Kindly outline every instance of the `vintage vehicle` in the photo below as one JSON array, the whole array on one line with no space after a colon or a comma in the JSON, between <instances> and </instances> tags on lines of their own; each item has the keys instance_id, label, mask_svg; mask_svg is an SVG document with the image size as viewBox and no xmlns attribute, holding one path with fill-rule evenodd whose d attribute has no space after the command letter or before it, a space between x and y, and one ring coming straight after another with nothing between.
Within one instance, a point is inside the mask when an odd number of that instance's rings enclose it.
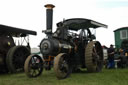
<instances>
[{"instance_id":1,"label":"vintage vehicle","mask_svg":"<svg viewBox=\"0 0 128 85\"><path fill-rule=\"evenodd\" d=\"M124 68L128 67L128 34L127 36L128 32L128 27L123 27L119 28L115 30L114 31L114 36L115 40L114 38L115 42L115 60L117 61L116 64L117 62L117 67L120 68Z\"/></svg>"},{"instance_id":2,"label":"vintage vehicle","mask_svg":"<svg viewBox=\"0 0 128 85\"><path fill-rule=\"evenodd\" d=\"M0 72L9 72L14 73L21 70L22 68L23 70L24 63L28 55L30 55L31 51L30 53L30 47L28 39L26 36L31 35L36 35L36 32L34 31L26 30L18 28L8 26L4 25L0 25ZM15 37L20 38L21 38L21 43L20 45L16 45L16 41L14 41L14 38L17 38ZM27 46L22 45L22 42L23 44L25 40L27 42Z\"/></svg>"},{"instance_id":3,"label":"vintage vehicle","mask_svg":"<svg viewBox=\"0 0 128 85\"><path fill-rule=\"evenodd\" d=\"M108 26L89 19L79 18L75 18L64 20L61 22L57 23L57 28L55 32L53 34L52 31L52 14L54 5L49 4L44 6L47 8L47 30L43 31L47 36L47 38L45 38L41 41L40 46L40 50L43 56L49 58L47 57L52 56L54 57L53 66L56 76L59 79L63 79L67 77L71 74L71 72L76 70L80 68L88 68L86 69L90 72L99 72L102 70L103 62L103 50L101 45L100 42L95 40L96 39L95 35L92 34L90 28L97 29L95 28L103 27L107 28L106 27ZM40 75L43 70L43 62L41 57L37 55L31 55L26 59L25 64L25 71L28 77L36 77ZM44 61L45 63L45 58Z\"/></svg>"},{"instance_id":4,"label":"vintage vehicle","mask_svg":"<svg viewBox=\"0 0 128 85\"><path fill-rule=\"evenodd\" d=\"M119 50L117 54L117 56L114 57L117 57L118 62L117 62L117 66L118 68L127 68L128 67L128 40L125 39L125 40L124 40L121 42L121 48ZM118 56L118 57L117 56Z\"/></svg>"}]
</instances>

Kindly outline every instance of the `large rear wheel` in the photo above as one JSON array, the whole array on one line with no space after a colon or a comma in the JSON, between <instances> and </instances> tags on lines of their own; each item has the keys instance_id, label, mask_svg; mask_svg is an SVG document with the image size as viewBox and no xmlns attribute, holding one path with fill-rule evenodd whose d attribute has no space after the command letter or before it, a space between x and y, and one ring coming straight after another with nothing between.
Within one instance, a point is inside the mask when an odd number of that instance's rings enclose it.
<instances>
[{"instance_id":1,"label":"large rear wheel","mask_svg":"<svg viewBox=\"0 0 128 85\"><path fill-rule=\"evenodd\" d=\"M85 52L85 63L88 71L91 72L100 72L102 70L103 64L103 52L101 44L97 41L91 41L87 46Z\"/></svg>"},{"instance_id":2,"label":"large rear wheel","mask_svg":"<svg viewBox=\"0 0 128 85\"><path fill-rule=\"evenodd\" d=\"M68 54L64 53L61 53L57 55L54 60L54 69L56 76L58 79L62 79L66 78L70 75L71 71L71 68L69 66L69 62L68 58L69 58Z\"/></svg>"},{"instance_id":3,"label":"large rear wheel","mask_svg":"<svg viewBox=\"0 0 128 85\"><path fill-rule=\"evenodd\" d=\"M29 54L30 56L30 51L27 47L23 46L15 46L13 47L8 51L6 59L6 63L9 71L12 73L18 72L19 71L23 71L24 65L24 63L26 59L28 56Z\"/></svg>"},{"instance_id":4,"label":"large rear wheel","mask_svg":"<svg viewBox=\"0 0 128 85\"><path fill-rule=\"evenodd\" d=\"M30 55L26 60L25 62L24 69L27 76L33 78L33 77L37 77L37 76L41 75L41 74L43 70L43 61L41 57L37 55Z\"/></svg>"}]
</instances>

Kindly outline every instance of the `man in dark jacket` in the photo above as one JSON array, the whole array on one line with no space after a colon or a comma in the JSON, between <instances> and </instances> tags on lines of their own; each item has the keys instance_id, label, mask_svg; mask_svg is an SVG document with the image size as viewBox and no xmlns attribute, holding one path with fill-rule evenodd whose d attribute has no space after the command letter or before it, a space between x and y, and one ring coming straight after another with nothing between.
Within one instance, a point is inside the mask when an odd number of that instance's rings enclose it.
<instances>
[{"instance_id":1,"label":"man in dark jacket","mask_svg":"<svg viewBox=\"0 0 128 85\"><path fill-rule=\"evenodd\" d=\"M114 57L114 52L115 52L112 44L111 44L109 49L108 50L108 68L115 68Z\"/></svg>"}]
</instances>

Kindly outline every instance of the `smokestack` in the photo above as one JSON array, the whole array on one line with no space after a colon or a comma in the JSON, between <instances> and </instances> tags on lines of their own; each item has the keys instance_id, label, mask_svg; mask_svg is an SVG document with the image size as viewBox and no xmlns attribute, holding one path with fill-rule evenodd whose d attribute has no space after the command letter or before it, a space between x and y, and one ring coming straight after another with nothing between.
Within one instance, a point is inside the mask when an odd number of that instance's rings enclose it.
<instances>
[{"instance_id":1,"label":"smokestack","mask_svg":"<svg viewBox=\"0 0 128 85\"><path fill-rule=\"evenodd\" d=\"M46 12L46 15L47 19L46 17L46 23L47 21L46 26L47 26L46 29L47 27L46 34L52 34L52 28L53 16L53 9L55 6L51 4L47 4L46 6L45 4L47 14Z\"/></svg>"}]
</instances>

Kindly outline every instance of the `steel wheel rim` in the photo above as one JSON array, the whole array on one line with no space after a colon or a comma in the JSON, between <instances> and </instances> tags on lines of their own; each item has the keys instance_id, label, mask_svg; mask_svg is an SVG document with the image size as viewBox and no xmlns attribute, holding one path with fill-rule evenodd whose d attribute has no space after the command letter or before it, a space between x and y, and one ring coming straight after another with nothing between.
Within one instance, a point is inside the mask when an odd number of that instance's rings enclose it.
<instances>
[{"instance_id":1,"label":"steel wheel rim","mask_svg":"<svg viewBox=\"0 0 128 85\"><path fill-rule=\"evenodd\" d=\"M59 65L59 69L62 73L67 74L69 69L68 64L66 59L65 61L65 56L61 56L63 57L60 59Z\"/></svg>"},{"instance_id":2,"label":"steel wheel rim","mask_svg":"<svg viewBox=\"0 0 128 85\"><path fill-rule=\"evenodd\" d=\"M88 71L91 72L100 72L103 66L103 52L101 44L97 41L92 41L89 43L88 44L86 48L85 56L85 60L86 62L85 63Z\"/></svg>"},{"instance_id":3,"label":"steel wheel rim","mask_svg":"<svg viewBox=\"0 0 128 85\"><path fill-rule=\"evenodd\" d=\"M96 67L97 70L101 68L102 60L101 53L102 55L100 48L99 50L100 47L96 42L93 48L93 52L92 55L93 59L93 63Z\"/></svg>"},{"instance_id":4,"label":"steel wheel rim","mask_svg":"<svg viewBox=\"0 0 128 85\"><path fill-rule=\"evenodd\" d=\"M54 60L54 70L56 74L56 76L58 79L62 79L66 78L70 75L71 71L71 69L69 65L69 60L68 62L69 58L68 60L69 56L69 55L65 53L61 53L57 55Z\"/></svg>"},{"instance_id":5,"label":"steel wheel rim","mask_svg":"<svg viewBox=\"0 0 128 85\"><path fill-rule=\"evenodd\" d=\"M29 71L29 75L31 75L31 77L35 77L39 75L42 71L42 61L36 56L32 56L31 60L30 61L28 66L29 68L28 67Z\"/></svg>"}]
</instances>

